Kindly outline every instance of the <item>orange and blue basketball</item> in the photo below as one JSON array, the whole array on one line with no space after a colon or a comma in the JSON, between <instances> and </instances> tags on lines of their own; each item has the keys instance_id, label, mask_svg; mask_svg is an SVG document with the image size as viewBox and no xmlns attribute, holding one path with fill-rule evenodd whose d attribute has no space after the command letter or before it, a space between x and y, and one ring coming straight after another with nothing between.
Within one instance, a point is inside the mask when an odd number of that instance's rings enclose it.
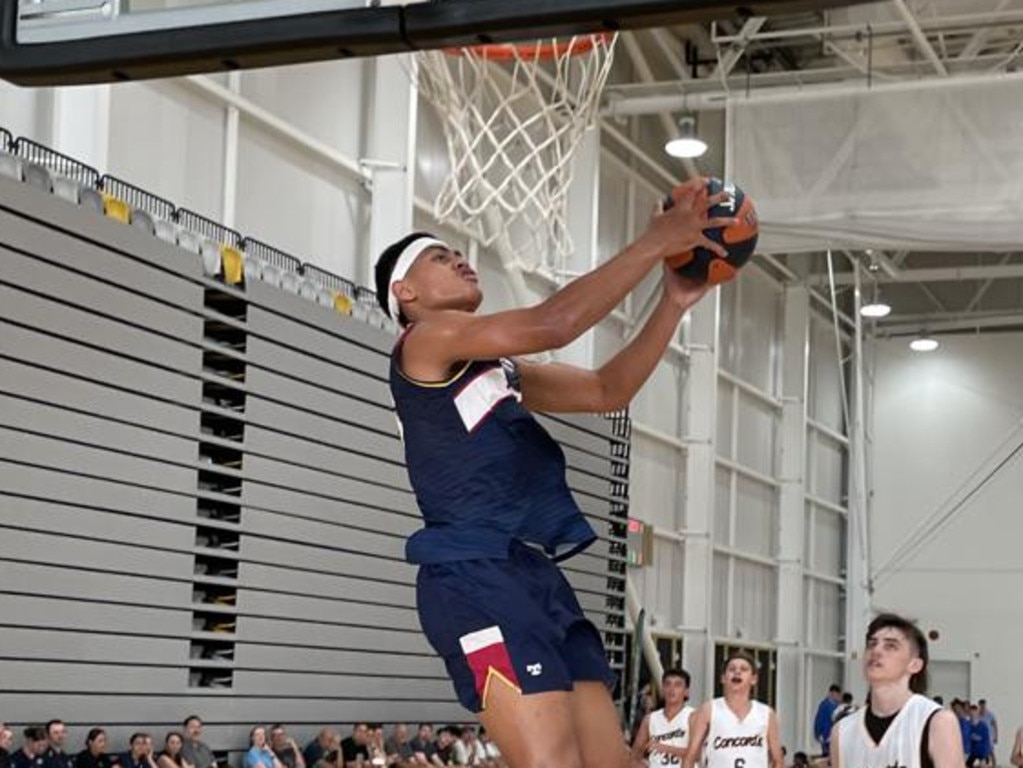
<instances>
[{"instance_id":1,"label":"orange and blue basketball","mask_svg":"<svg viewBox=\"0 0 1023 768\"><path fill-rule=\"evenodd\" d=\"M732 280L753 255L757 242L759 229L757 216L752 200L735 184L710 177L707 181L707 194L712 196L724 191L730 198L708 210L709 217L727 217L736 219L736 224L723 228L708 229L705 233L708 238L723 245L727 251L727 258L723 258L717 254L701 247L670 257L667 262L679 273L697 282L706 282L714 285ZM664 199L665 211L675 204L680 187Z\"/></svg>"}]
</instances>

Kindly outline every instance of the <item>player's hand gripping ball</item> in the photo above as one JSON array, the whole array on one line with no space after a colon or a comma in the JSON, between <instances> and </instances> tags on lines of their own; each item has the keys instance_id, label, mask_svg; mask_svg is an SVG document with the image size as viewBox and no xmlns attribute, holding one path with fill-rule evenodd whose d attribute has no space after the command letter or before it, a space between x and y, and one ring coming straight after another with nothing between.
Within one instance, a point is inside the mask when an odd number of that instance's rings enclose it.
<instances>
[{"instance_id":1,"label":"player's hand gripping ball","mask_svg":"<svg viewBox=\"0 0 1023 768\"><path fill-rule=\"evenodd\" d=\"M724 191L729 196L727 200L716 205L708 210L708 217L728 217L736 219L736 223L728 227L708 229L705 233L708 238L723 245L729 255L725 259L701 246L668 258L668 264L684 276L697 282L704 282L714 285L732 280L754 253L759 231L757 215L751 199L744 194L742 190L731 182L723 182L716 178L708 178L707 183L708 197ZM663 209L667 210L675 204L680 188L676 188L663 202Z\"/></svg>"}]
</instances>

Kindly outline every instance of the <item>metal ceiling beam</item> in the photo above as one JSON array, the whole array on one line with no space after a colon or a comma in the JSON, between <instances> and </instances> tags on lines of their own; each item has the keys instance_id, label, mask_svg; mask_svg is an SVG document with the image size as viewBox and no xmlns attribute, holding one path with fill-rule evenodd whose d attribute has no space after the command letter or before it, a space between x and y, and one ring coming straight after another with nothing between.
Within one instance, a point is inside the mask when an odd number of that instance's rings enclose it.
<instances>
[{"instance_id":1,"label":"metal ceiling beam","mask_svg":"<svg viewBox=\"0 0 1023 768\"><path fill-rule=\"evenodd\" d=\"M905 284L978 280L1023 278L1023 264L913 269L902 269L895 278L885 275L877 274L877 281L882 284ZM851 272L844 272L835 275L835 282L839 285L851 285L854 281ZM808 281L815 285L826 284L827 276L818 276Z\"/></svg>"},{"instance_id":2,"label":"metal ceiling beam","mask_svg":"<svg viewBox=\"0 0 1023 768\"><path fill-rule=\"evenodd\" d=\"M691 80L691 75L685 64L685 55L684 48L678 39L674 37L664 28L656 28L649 31L659 49L678 79L682 81Z\"/></svg>"},{"instance_id":3,"label":"metal ceiling beam","mask_svg":"<svg viewBox=\"0 0 1023 768\"><path fill-rule=\"evenodd\" d=\"M723 79L727 77L744 54L753 36L762 28L766 21L766 17L750 17L745 23L735 38L734 42L730 43L728 49L722 52L719 47L718 55L719 61L717 66L710 76L711 79Z\"/></svg>"},{"instance_id":4,"label":"metal ceiling beam","mask_svg":"<svg viewBox=\"0 0 1023 768\"><path fill-rule=\"evenodd\" d=\"M943 320L885 323L878 323L878 335L890 337L913 336L925 331L929 333L946 333L960 331L976 331L987 329L1019 327L1023 328L1023 312L1016 312L993 316L976 317L964 316L960 318Z\"/></svg>"},{"instance_id":5,"label":"metal ceiling beam","mask_svg":"<svg viewBox=\"0 0 1023 768\"><path fill-rule=\"evenodd\" d=\"M978 55L990 38L992 33L992 27L986 27L976 31L960 52L958 59L962 60ZM1014 0L1000 0L1000 1L994 12L1000 12L1011 6Z\"/></svg>"},{"instance_id":6,"label":"metal ceiling beam","mask_svg":"<svg viewBox=\"0 0 1023 768\"><path fill-rule=\"evenodd\" d=\"M964 310L966 312L972 312L976 307L993 284L995 278L988 278L978 289ZM1015 254L1009 253L1004 256L999 262L999 266L1007 264L1012 259Z\"/></svg>"},{"instance_id":7,"label":"metal ceiling beam","mask_svg":"<svg viewBox=\"0 0 1023 768\"><path fill-rule=\"evenodd\" d=\"M918 49L931 64L937 73L943 77L947 77L949 73L945 65L927 38L915 16L906 4L905 0L890 0L908 28Z\"/></svg>"},{"instance_id":8,"label":"metal ceiling beam","mask_svg":"<svg viewBox=\"0 0 1023 768\"><path fill-rule=\"evenodd\" d=\"M634 68L637 75L642 82L650 83L655 81L652 70L636 38L636 32L626 32L621 34L620 40L624 45L628 56ZM664 110L658 113L658 117L665 135L666 141L677 137L679 128L669 110ZM689 158L683 158L682 163L689 178L694 178L698 176L699 172L693 160Z\"/></svg>"}]
</instances>

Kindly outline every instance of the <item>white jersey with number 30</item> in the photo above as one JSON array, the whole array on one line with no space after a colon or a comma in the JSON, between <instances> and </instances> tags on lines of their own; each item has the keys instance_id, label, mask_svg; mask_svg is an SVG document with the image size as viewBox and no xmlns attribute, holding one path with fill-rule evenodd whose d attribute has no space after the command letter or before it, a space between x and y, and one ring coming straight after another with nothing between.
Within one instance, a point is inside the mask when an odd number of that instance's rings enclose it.
<instances>
[{"instance_id":1,"label":"white jersey with number 30","mask_svg":"<svg viewBox=\"0 0 1023 768\"><path fill-rule=\"evenodd\" d=\"M723 697L712 701L712 715L704 752L706 768L769 768L768 732L770 709L765 704L752 700L750 712L741 720L728 706Z\"/></svg>"},{"instance_id":2,"label":"white jersey with number 30","mask_svg":"<svg viewBox=\"0 0 1023 768\"><path fill-rule=\"evenodd\" d=\"M671 747L684 748L688 746L689 738L690 717L695 710L690 706L683 706L673 718L668 719L664 709L659 709L651 713L648 726L649 730L649 750L655 750L657 744L663 744ZM652 768L656 768L681 764L681 759L676 756L653 752L648 759L648 765Z\"/></svg>"}]
</instances>

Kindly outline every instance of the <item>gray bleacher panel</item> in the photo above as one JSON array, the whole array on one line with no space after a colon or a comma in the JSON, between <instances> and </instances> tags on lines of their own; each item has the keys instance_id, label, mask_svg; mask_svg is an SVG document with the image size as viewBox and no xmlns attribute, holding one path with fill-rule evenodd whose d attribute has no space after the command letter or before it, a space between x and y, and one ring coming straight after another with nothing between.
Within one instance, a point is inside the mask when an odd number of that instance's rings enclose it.
<instances>
[{"instance_id":1,"label":"gray bleacher panel","mask_svg":"<svg viewBox=\"0 0 1023 768\"><path fill-rule=\"evenodd\" d=\"M60 715L74 730L103 723L117 744L139 726L161 738L193 710L204 717L213 748L238 751L254 723L285 722L303 743L320 725L360 720L454 722L467 719L419 626L415 608L415 568L403 561L405 539L422 525L406 473L386 379L393 334L299 295L255 279L233 287L205 274L200 259L140 228L125 225L0 177L0 509L0 714L22 725ZM588 551L564 564L565 574L621 665L623 570L620 551L624 506L618 476L628 457L612 459L613 429L604 419L560 416L541 419L566 450L569 483L600 538ZM173 228L167 201L154 203L127 184L118 196ZM196 251L219 231L207 220L191 215ZM287 265L289 259L256 242L259 257Z\"/></svg>"}]
</instances>

